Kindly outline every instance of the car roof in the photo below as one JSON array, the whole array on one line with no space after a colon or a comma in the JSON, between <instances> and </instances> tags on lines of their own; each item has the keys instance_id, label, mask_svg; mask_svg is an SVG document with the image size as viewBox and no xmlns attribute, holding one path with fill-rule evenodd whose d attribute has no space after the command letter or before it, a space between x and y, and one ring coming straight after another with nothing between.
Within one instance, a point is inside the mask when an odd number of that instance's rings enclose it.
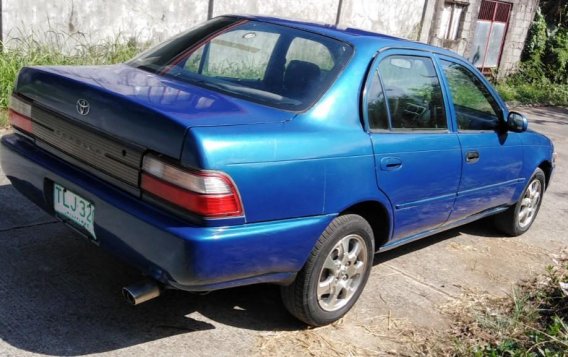
<instances>
[{"instance_id":1,"label":"car roof","mask_svg":"<svg viewBox=\"0 0 568 357\"><path fill-rule=\"evenodd\" d=\"M296 20L283 18L251 15L223 15L265 22L291 27L316 33L341 40L356 45L361 44L368 45L372 45L378 49L388 47L397 47L420 50L439 53L448 56L463 59L461 56L454 52L446 49L410 40L384 34L348 27L344 27L323 23L307 22Z\"/></svg>"}]
</instances>

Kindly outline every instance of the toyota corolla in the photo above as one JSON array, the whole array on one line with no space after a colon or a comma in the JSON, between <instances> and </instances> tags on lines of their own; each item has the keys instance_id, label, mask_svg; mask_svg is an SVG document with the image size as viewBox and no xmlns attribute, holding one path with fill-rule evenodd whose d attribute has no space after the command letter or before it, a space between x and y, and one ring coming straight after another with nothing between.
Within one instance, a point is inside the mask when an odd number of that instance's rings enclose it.
<instances>
[{"instance_id":1,"label":"toyota corolla","mask_svg":"<svg viewBox=\"0 0 568 357\"><path fill-rule=\"evenodd\" d=\"M470 63L450 51L388 36L356 30L263 17L224 16L213 19L150 50L123 64L104 66L64 66L22 68L11 99L9 118L14 131L1 139L1 164L12 185L29 199L99 246L138 268L147 278L124 289L124 296L134 305L158 296L164 288L205 291L257 283L280 284L284 304L293 315L310 325L326 325L345 315L360 296L371 271L374 254L492 215L498 229L513 237L527 231L535 219L554 170L554 148L549 138L527 129L527 118L509 109L489 83Z\"/></svg>"}]
</instances>

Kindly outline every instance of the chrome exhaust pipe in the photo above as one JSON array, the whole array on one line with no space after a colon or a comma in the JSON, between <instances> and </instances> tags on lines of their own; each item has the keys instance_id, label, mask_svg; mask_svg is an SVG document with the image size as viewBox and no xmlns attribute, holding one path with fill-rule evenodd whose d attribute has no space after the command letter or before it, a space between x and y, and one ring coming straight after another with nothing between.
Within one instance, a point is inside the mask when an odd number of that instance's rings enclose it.
<instances>
[{"instance_id":1,"label":"chrome exhaust pipe","mask_svg":"<svg viewBox=\"0 0 568 357\"><path fill-rule=\"evenodd\" d=\"M122 288L122 294L127 303L134 305L138 305L158 297L161 295L161 289L157 282L150 280L140 282Z\"/></svg>"}]
</instances>

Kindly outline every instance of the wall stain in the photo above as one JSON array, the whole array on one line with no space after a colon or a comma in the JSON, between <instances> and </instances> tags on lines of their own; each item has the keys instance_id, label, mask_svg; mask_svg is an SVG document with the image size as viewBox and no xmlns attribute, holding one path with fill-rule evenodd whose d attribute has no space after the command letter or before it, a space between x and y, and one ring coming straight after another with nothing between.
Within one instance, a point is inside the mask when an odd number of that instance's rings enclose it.
<instances>
[{"instance_id":1,"label":"wall stain","mask_svg":"<svg viewBox=\"0 0 568 357\"><path fill-rule=\"evenodd\" d=\"M77 25L73 24L77 22L77 15L75 11L74 4L73 0L71 3L71 11L69 17L68 23L68 27L69 33L75 33L76 31L76 26Z\"/></svg>"}]
</instances>

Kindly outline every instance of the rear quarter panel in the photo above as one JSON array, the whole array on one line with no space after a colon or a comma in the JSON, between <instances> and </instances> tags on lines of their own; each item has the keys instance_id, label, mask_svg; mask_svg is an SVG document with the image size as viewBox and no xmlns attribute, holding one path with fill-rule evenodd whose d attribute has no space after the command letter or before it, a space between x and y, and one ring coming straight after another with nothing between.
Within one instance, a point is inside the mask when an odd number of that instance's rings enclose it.
<instances>
[{"instance_id":1,"label":"rear quarter panel","mask_svg":"<svg viewBox=\"0 0 568 357\"><path fill-rule=\"evenodd\" d=\"M227 172L234 179L242 197L247 222L253 222L325 214L337 214L355 204L366 201L379 201L390 211L390 202L377 188L372 147L369 135L364 129L360 116L360 97L364 79L376 50L371 46L360 46L344 71L332 86L316 104L306 112L298 113L291 120L281 123L217 127L202 127L190 129L182 155L182 164Z\"/></svg>"},{"instance_id":2,"label":"rear quarter panel","mask_svg":"<svg viewBox=\"0 0 568 357\"><path fill-rule=\"evenodd\" d=\"M253 130L247 126L191 129L188 140L193 147L186 152L199 152L200 162L195 162L196 155L188 154L186 165L197 165L207 169L224 171L232 177L238 187L243 203L247 222L255 222L334 213L338 213L349 206L362 201L377 199L376 181L374 175L374 163L369 138L361 129L344 130L338 131L324 127L315 127L305 123L308 118L297 118L297 120L282 124L256 125Z\"/></svg>"}]
</instances>

